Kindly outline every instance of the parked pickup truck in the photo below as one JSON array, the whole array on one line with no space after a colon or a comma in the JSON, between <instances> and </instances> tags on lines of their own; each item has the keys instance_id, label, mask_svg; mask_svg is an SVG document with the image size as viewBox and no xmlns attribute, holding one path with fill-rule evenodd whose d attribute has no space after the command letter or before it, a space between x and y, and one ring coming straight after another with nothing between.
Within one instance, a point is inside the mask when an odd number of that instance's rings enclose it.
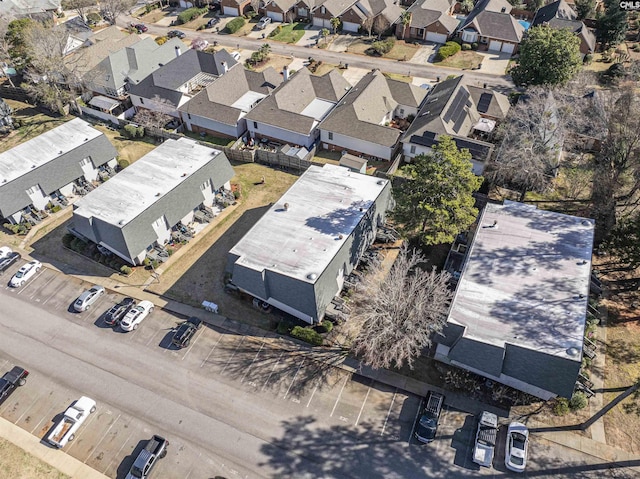
<instances>
[{"instance_id":1,"label":"parked pickup truck","mask_svg":"<svg viewBox=\"0 0 640 479\"><path fill-rule=\"evenodd\" d=\"M146 479L152 470L158 458L162 458L166 456L169 443L166 439L155 434L147 443L134 462L130 470L125 479Z\"/></svg>"},{"instance_id":2,"label":"parked pickup truck","mask_svg":"<svg viewBox=\"0 0 640 479\"><path fill-rule=\"evenodd\" d=\"M473 461L478 464L485 467L491 467L494 455L498 429L498 419L496 415L485 410L480 417L477 431L475 445L473 453Z\"/></svg>"},{"instance_id":3,"label":"parked pickup truck","mask_svg":"<svg viewBox=\"0 0 640 479\"><path fill-rule=\"evenodd\" d=\"M19 386L23 386L26 382L26 379L30 372L20 367L16 366L10 371L6 372L0 380L0 404Z\"/></svg>"},{"instance_id":4,"label":"parked pickup truck","mask_svg":"<svg viewBox=\"0 0 640 479\"><path fill-rule=\"evenodd\" d=\"M47 437L47 441L52 445L59 448L64 447L68 442L73 440L77 431L82 424L91 413L95 412L96 408L96 403L93 399L83 396L70 407L65 412L62 418L56 423Z\"/></svg>"}]
</instances>

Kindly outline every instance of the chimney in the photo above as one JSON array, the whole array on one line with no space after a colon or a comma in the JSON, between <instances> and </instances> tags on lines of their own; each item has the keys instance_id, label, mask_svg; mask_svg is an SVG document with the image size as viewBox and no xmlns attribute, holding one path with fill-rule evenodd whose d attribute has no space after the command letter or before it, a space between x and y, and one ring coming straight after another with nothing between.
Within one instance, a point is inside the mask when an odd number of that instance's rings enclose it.
<instances>
[{"instance_id":1,"label":"chimney","mask_svg":"<svg viewBox=\"0 0 640 479\"><path fill-rule=\"evenodd\" d=\"M506 7L502 7L501 9L501 13L506 13Z\"/></svg>"},{"instance_id":2,"label":"chimney","mask_svg":"<svg viewBox=\"0 0 640 479\"><path fill-rule=\"evenodd\" d=\"M175 51L176 57L178 57L182 54L180 46L175 46Z\"/></svg>"},{"instance_id":3,"label":"chimney","mask_svg":"<svg viewBox=\"0 0 640 479\"><path fill-rule=\"evenodd\" d=\"M228 72L228 66L227 62L223 61L222 60L221 64L223 72L223 74Z\"/></svg>"},{"instance_id":4,"label":"chimney","mask_svg":"<svg viewBox=\"0 0 640 479\"><path fill-rule=\"evenodd\" d=\"M289 76L288 66L284 65L286 66L283 66L283 70L282 72L283 76L283 80L286 82L288 80Z\"/></svg>"}]
</instances>

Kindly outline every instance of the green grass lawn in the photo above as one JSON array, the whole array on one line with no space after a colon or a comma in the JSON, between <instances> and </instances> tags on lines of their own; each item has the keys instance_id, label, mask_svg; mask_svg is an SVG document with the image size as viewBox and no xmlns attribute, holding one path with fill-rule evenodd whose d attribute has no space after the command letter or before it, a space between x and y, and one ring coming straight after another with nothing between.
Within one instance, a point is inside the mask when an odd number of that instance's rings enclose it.
<instances>
[{"instance_id":1,"label":"green grass lawn","mask_svg":"<svg viewBox=\"0 0 640 479\"><path fill-rule=\"evenodd\" d=\"M208 134L203 137L198 133L187 131L183 132L187 136L199 141L210 143L215 145L224 146L230 146L236 141L235 139L216 137Z\"/></svg>"},{"instance_id":2,"label":"green grass lawn","mask_svg":"<svg viewBox=\"0 0 640 479\"><path fill-rule=\"evenodd\" d=\"M442 61L437 63L437 65L442 66L461 69L471 69L479 67L483 59L482 55L472 51L460 51L454 55Z\"/></svg>"},{"instance_id":3,"label":"green grass lawn","mask_svg":"<svg viewBox=\"0 0 640 479\"><path fill-rule=\"evenodd\" d=\"M270 34L269 39L285 43L294 44L300 40L304 33L304 28L306 24L302 23L292 23L288 24L285 24L277 28Z\"/></svg>"},{"instance_id":4,"label":"green grass lawn","mask_svg":"<svg viewBox=\"0 0 640 479\"><path fill-rule=\"evenodd\" d=\"M411 59L419 49L419 46L411 44L406 43L403 41L396 41L393 47L390 52L384 55L385 58L395 59L396 60L407 61Z\"/></svg>"}]
</instances>

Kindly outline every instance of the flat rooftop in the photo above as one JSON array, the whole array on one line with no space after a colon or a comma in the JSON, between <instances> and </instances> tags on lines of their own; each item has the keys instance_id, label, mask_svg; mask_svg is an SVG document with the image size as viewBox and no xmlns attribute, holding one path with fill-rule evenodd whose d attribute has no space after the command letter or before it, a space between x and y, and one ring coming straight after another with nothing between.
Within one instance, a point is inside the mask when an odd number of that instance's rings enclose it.
<instances>
[{"instance_id":1,"label":"flat rooftop","mask_svg":"<svg viewBox=\"0 0 640 479\"><path fill-rule=\"evenodd\" d=\"M300 113L301 115L310 117L314 118L318 122L325 118L328 113L329 113L336 103L318 98L314 98Z\"/></svg>"},{"instance_id":2,"label":"flat rooftop","mask_svg":"<svg viewBox=\"0 0 640 479\"><path fill-rule=\"evenodd\" d=\"M197 144L193 139L181 138L177 140L169 139L103 184L76 202L74 213L88 218L93 217L119 227L123 227L156 202L222 152Z\"/></svg>"},{"instance_id":3,"label":"flat rooftop","mask_svg":"<svg viewBox=\"0 0 640 479\"><path fill-rule=\"evenodd\" d=\"M448 321L466 326L465 337L502 347L507 343L580 362L589 292L594 225L593 220L537 209L536 207L507 201L504 205L487 204L482 215L453 300Z\"/></svg>"},{"instance_id":4,"label":"flat rooftop","mask_svg":"<svg viewBox=\"0 0 640 479\"><path fill-rule=\"evenodd\" d=\"M232 104L231 103L231 107L242 110L244 112L250 111L253 106L259 101L266 97L266 95L262 93L249 90L245 93L237 100Z\"/></svg>"},{"instance_id":5,"label":"flat rooftop","mask_svg":"<svg viewBox=\"0 0 640 479\"><path fill-rule=\"evenodd\" d=\"M346 168L327 164L322 167L311 166L261 218L229 252L240 257L235 263L258 271L269 270L313 284L325 269L387 185L388 180L352 172Z\"/></svg>"},{"instance_id":6,"label":"flat rooftop","mask_svg":"<svg viewBox=\"0 0 640 479\"><path fill-rule=\"evenodd\" d=\"M75 149L88 141L104 134L82 119L76 118L25 142L5 152L0 154L0 185L10 182L36 169Z\"/></svg>"}]
</instances>

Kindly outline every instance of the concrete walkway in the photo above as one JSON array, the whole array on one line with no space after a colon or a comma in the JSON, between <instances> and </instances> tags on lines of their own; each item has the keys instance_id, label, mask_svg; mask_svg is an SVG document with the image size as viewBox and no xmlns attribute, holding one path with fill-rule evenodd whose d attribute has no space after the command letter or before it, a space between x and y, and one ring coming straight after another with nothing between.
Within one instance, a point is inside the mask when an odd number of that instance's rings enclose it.
<instances>
[{"instance_id":1,"label":"concrete walkway","mask_svg":"<svg viewBox=\"0 0 640 479\"><path fill-rule=\"evenodd\" d=\"M3 418L0 417L0 436L35 457L48 464L59 471L69 476L73 479L108 479L108 477L91 468L80 461L62 451L43 444L39 438L33 435Z\"/></svg>"}]
</instances>

